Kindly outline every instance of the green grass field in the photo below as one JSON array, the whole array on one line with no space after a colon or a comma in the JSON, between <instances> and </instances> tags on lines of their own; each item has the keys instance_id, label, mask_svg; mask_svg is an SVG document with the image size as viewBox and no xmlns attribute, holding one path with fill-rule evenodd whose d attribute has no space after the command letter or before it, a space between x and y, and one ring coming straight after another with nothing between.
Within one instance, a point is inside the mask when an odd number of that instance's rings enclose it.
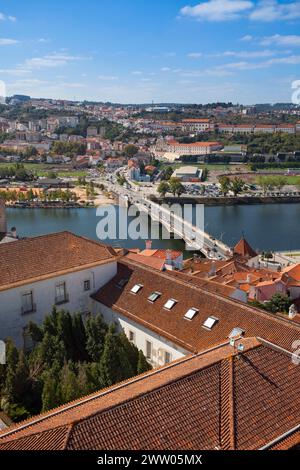
<instances>
[{"instance_id":1,"label":"green grass field","mask_svg":"<svg viewBox=\"0 0 300 470\"><path fill-rule=\"evenodd\" d=\"M167 163L167 162L162 164L160 168L163 169L167 168L171 166L174 170L185 166L194 166L201 169L207 168L210 171L229 171L227 172L233 171L233 172L237 169L245 168L249 169L247 165L237 165L233 164L233 165L219 164L215 164L193 163Z\"/></svg>"},{"instance_id":2,"label":"green grass field","mask_svg":"<svg viewBox=\"0 0 300 470\"><path fill-rule=\"evenodd\" d=\"M54 172L57 173L57 176L62 178L67 177L77 177L75 178L83 177L87 175L87 171L83 170L63 171L65 170L59 171L59 166L58 168L52 165L43 164L25 163L24 165L25 169L33 172L39 177L47 177L50 172ZM9 168L15 166L15 163L0 163L0 168L3 167Z\"/></svg>"}]
</instances>

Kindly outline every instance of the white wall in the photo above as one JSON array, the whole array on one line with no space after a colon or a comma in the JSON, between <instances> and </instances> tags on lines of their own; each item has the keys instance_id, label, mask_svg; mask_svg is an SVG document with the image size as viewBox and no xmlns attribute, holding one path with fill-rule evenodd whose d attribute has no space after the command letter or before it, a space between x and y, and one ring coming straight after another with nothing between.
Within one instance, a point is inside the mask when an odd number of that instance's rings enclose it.
<instances>
[{"instance_id":1,"label":"white wall","mask_svg":"<svg viewBox=\"0 0 300 470\"><path fill-rule=\"evenodd\" d=\"M69 297L69 302L57 307L59 309L65 309L71 313L82 312L88 312L92 306L92 302L90 296L112 279L117 274L117 263L113 262L88 269L53 278L16 288L0 292L0 340L10 337L15 341L17 347L23 347L24 343L23 338L23 330L31 320L40 324L48 313L50 313L55 302L55 287L58 282L66 282L66 290ZM36 304L36 312L28 314L22 315L22 294L29 291L33 291L33 303ZM85 280L90 280L91 290L85 293L83 284Z\"/></svg>"},{"instance_id":2,"label":"white wall","mask_svg":"<svg viewBox=\"0 0 300 470\"><path fill-rule=\"evenodd\" d=\"M122 329L129 338L129 331L133 332L135 337L134 339L134 343L139 350L142 350L146 357L147 354L146 347L146 341L152 342L152 349L153 353L151 363L155 367L161 366L165 364L165 357L164 352L168 352L171 356L169 360L173 361L183 357L190 353L190 352L180 347L161 336L128 318L114 311L101 303L94 301L93 309L92 310L94 314L101 314L106 323L110 323L115 322L117 325L120 332Z\"/></svg>"}]
</instances>

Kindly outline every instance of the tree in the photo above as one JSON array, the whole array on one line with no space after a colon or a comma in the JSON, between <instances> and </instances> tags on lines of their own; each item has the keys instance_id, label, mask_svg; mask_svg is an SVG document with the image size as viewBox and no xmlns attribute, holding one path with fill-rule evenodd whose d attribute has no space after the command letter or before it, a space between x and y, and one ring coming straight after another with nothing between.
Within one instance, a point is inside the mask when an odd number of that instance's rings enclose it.
<instances>
[{"instance_id":1,"label":"tree","mask_svg":"<svg viewBox=\"0 0 300 470\"><path fill-rule=\"evenodd\" d=\"M159 194L163 197L165 197L167 193L168 193L170 189L169 185L166 181L162 181L159 185L157 190Z\"/></svg>"},{"instance_id":2,"label":"tree","mask_svg":"<svg viewBox=\"0 0 300 470\"><path fill-rule=\"evenodd\" d=\"M172 167L170 166L168 167L164 170L163 175L164 180L169 181L172 176L172 175L174 171Z\"/></svg>"},{"instance_id":3,"label":"tree","mask_svg":"<svg viewBox=\"0 0 300 470\"><path fill-rule=\"evenodd\" d=\"M177 195L178 197L183 193L185 192L185 188L184 187L178 178L171 178L170 181L169 185L170 191L174 196Z\"/></svg>"},{"instance_id":4,"label":"tree","mask_svg":"<svg viewBox=\"0 0 300 470\"><path fill-rule=\"evenodd\" d=\"M231 182L229 177L224 175L219 177L219 182L221 187L221 191L224 196L228 196L227 195L231 188Z\"/></svg>"},{"instance_id":5,"label":"tree","mask_svg":"<svg viewBox=\"0 0 300 470\"><path fill-rule=\"evenodd\" d=\"M142 351L140 350L139 352L137 370L137 374L141 374L148 371L152 369L151 365L148 363Z\"/></svg>"},{"instance_id":6,"label":"tree","mask_svg":"<svg viewBox=\"0 0 300 470\"><path fill-rule=\"evenodd\" d=\"M102 317L98 314L96 317L92 316L89 317L86 323L86 349L88 354L92 361L98 362L100 359L103 351L105 336L107 332L107 326L104 322Z\"/></svg>"},{"instance_id":7,"label":"tree","mask_svg":"<svg viewBox=\"0 0 300 470\"><path fill-rule=\"evenodd\" d=\"M124 152L125 154L128 158L132 158L138 153L139 149L135 145L131 144L129 144L124 148Z\"/></svg>"},{"instance_id":8,"label":"tree","mask_svg":"<svg viewBox=\"0 0 300 470\"><path fill-rule=\"evenodd\" d=\"M119 337L116 333L115 325L113 323L109 328L105 338L104 348L100 363L100 374L105 386L110 386L116 383L124 380L134 375L133 369L126 354L125 350Z\"/></svg>"},{"instance_id":9,"label":"tree","mask_svg":"<svg viewBox=\"0 0 300 470\"><path fill-rule=\"evenodd\" d=\"M243 191L243 190L245 186L245 182L241 179L237 177L236 177L232 180L230 188L234 194L234 196L236 196Z\"/></svg>"},{"instance_id":10,"label":"tree","mask_svg":"<svg viewBox=\"0 0 300 470\"><path fill-rule=\"evenodd\" d=\"M280 293L276 293L265 305L267 310L273 313L278 313L276 312L284 313L288 313L290 307L292 303L292 302L289 297Z\"/></svg>"}]
</instances>

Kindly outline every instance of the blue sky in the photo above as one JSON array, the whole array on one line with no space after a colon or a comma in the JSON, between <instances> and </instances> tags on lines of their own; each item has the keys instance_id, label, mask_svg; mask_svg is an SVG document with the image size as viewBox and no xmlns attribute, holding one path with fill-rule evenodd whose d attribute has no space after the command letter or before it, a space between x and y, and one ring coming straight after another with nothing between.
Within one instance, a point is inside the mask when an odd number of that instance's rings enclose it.
<instances>
[{"instance_id":1,"label":"blue sky","mask_svg":"<svg viewBox=\"0 0 300 470\"><path fill-rule=\"evenodd\" d=\"M161 102L181 102L204 103L212 101L230 101L248 104L263 102L291 101L291 83L300 78L300 1L254 0L137 0L0 0L0 80L5 82L8 94L23 93L36 97L74 99L85 99L126 103Z\"/></svg>"}]
</instances>

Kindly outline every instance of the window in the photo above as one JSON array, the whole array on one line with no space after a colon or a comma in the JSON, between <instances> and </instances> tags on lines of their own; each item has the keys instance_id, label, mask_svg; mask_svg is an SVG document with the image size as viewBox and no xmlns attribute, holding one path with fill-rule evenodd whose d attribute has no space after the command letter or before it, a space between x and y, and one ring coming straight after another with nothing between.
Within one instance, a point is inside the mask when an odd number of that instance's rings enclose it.
<instances>
[{"instance_id":1,"label":"window","mask_svg":"<svg viewBox=\"0 0 300 470\"><path fill-rule=\"evenodd\" d=\"M214 317L208 317L206 321L203 323L203 327L209 330L213 330L212 329L218 321L218 319Z\"/></svg>"},{"instance_id":2,"label":"window","mask_svg":"<svg viewBox=\"0 0 300 470\"><path fill-rule=\"evenodd\" d=\"M136 294L143 288L143 285L139 284L135 285L131 290L131 293Z\"/></svg>"},{"instance_id":3,"label":"window","mask_svg":"<svg viewBox=\"0 0 300 470\"><path fill-rule=\"evenodd\" d=\"M66 292L66 283L64 282L57 284L55 290L55 302L57 305L61 304L66 303L69 301L68 296Z\"/></svg>"},{"instance_id":4,"label":"window","mask_svg":"<svg viewBox=\"0 0 300 470\"><path fill-rule=\"evenodd\" d=\"M31 313L35 311L35 307L33 301L33 292L31 291L29 291L22 294L22 314Z\"/></svg>"},{"instance_id":5,"label":"window","mask_svg":"<svg viewBox=\"0 0 300 470\"><path fill-rule=\"evenodd\" d=\"M129 331L129 336L128 334L129 340L131 343L135 343L135 333L133 331Z\"/></svg>"},{"instance_id":6,"label":"window","mask_svg":"<svg viewBox=\"0 0 300 470\"><path fill-rule=\"evenodd\" d=\"M165 309L170 310L177 304L177 301L174 299L169 299L164 306Z\"/></svg>"},{"instance_id":7,"label":"window","mask_svg":"<svg viewBox=\"0 0 300 470\"><path fill-rule=\"evenodd\" d=\"M184 317L186 319L192 321L194 317L198 314L199 310L195 308L192 308L188 310Z\"/></svg>"},{"instance_id":8,"label":"window","mask_svg":"<svg viewBox=\"0 0 300 470\"><path fill-rule=\"evenodd\" d=\"M90 291L91 287L90 280L85 280L84 283L84 291Z\"/></svg>"},{"instance_id":9,"label":"window","mask_svg":"<svg viewBox=\"0 0 300 470\"><path fill-rule=\"evenodd\" d=\"M150 341L146 341L146 358L150 360L152 360L152 343Z\"/></svg>"},{"instance_id":10,"label":"window","mask_svg":"<svg viewBox=\"0 0 300 470\"><path fill-rule=\"evenodd\" d=\"M148 298L149 301L153 303L157 300L158 300L158 298L162 295L159 292L155 292L151 294Z\"/></svg>"},{"instance_id":11,"label":"window","mask_svg":"<svg viewBox=\"0 0 300 470\"><path fill-rule=\"evenodd\" d=\"M171 354L167 351L165 351L165 356L164 360L165 364L169 364L170 363L172 359Z\"/></svg>"}]
</instances>

